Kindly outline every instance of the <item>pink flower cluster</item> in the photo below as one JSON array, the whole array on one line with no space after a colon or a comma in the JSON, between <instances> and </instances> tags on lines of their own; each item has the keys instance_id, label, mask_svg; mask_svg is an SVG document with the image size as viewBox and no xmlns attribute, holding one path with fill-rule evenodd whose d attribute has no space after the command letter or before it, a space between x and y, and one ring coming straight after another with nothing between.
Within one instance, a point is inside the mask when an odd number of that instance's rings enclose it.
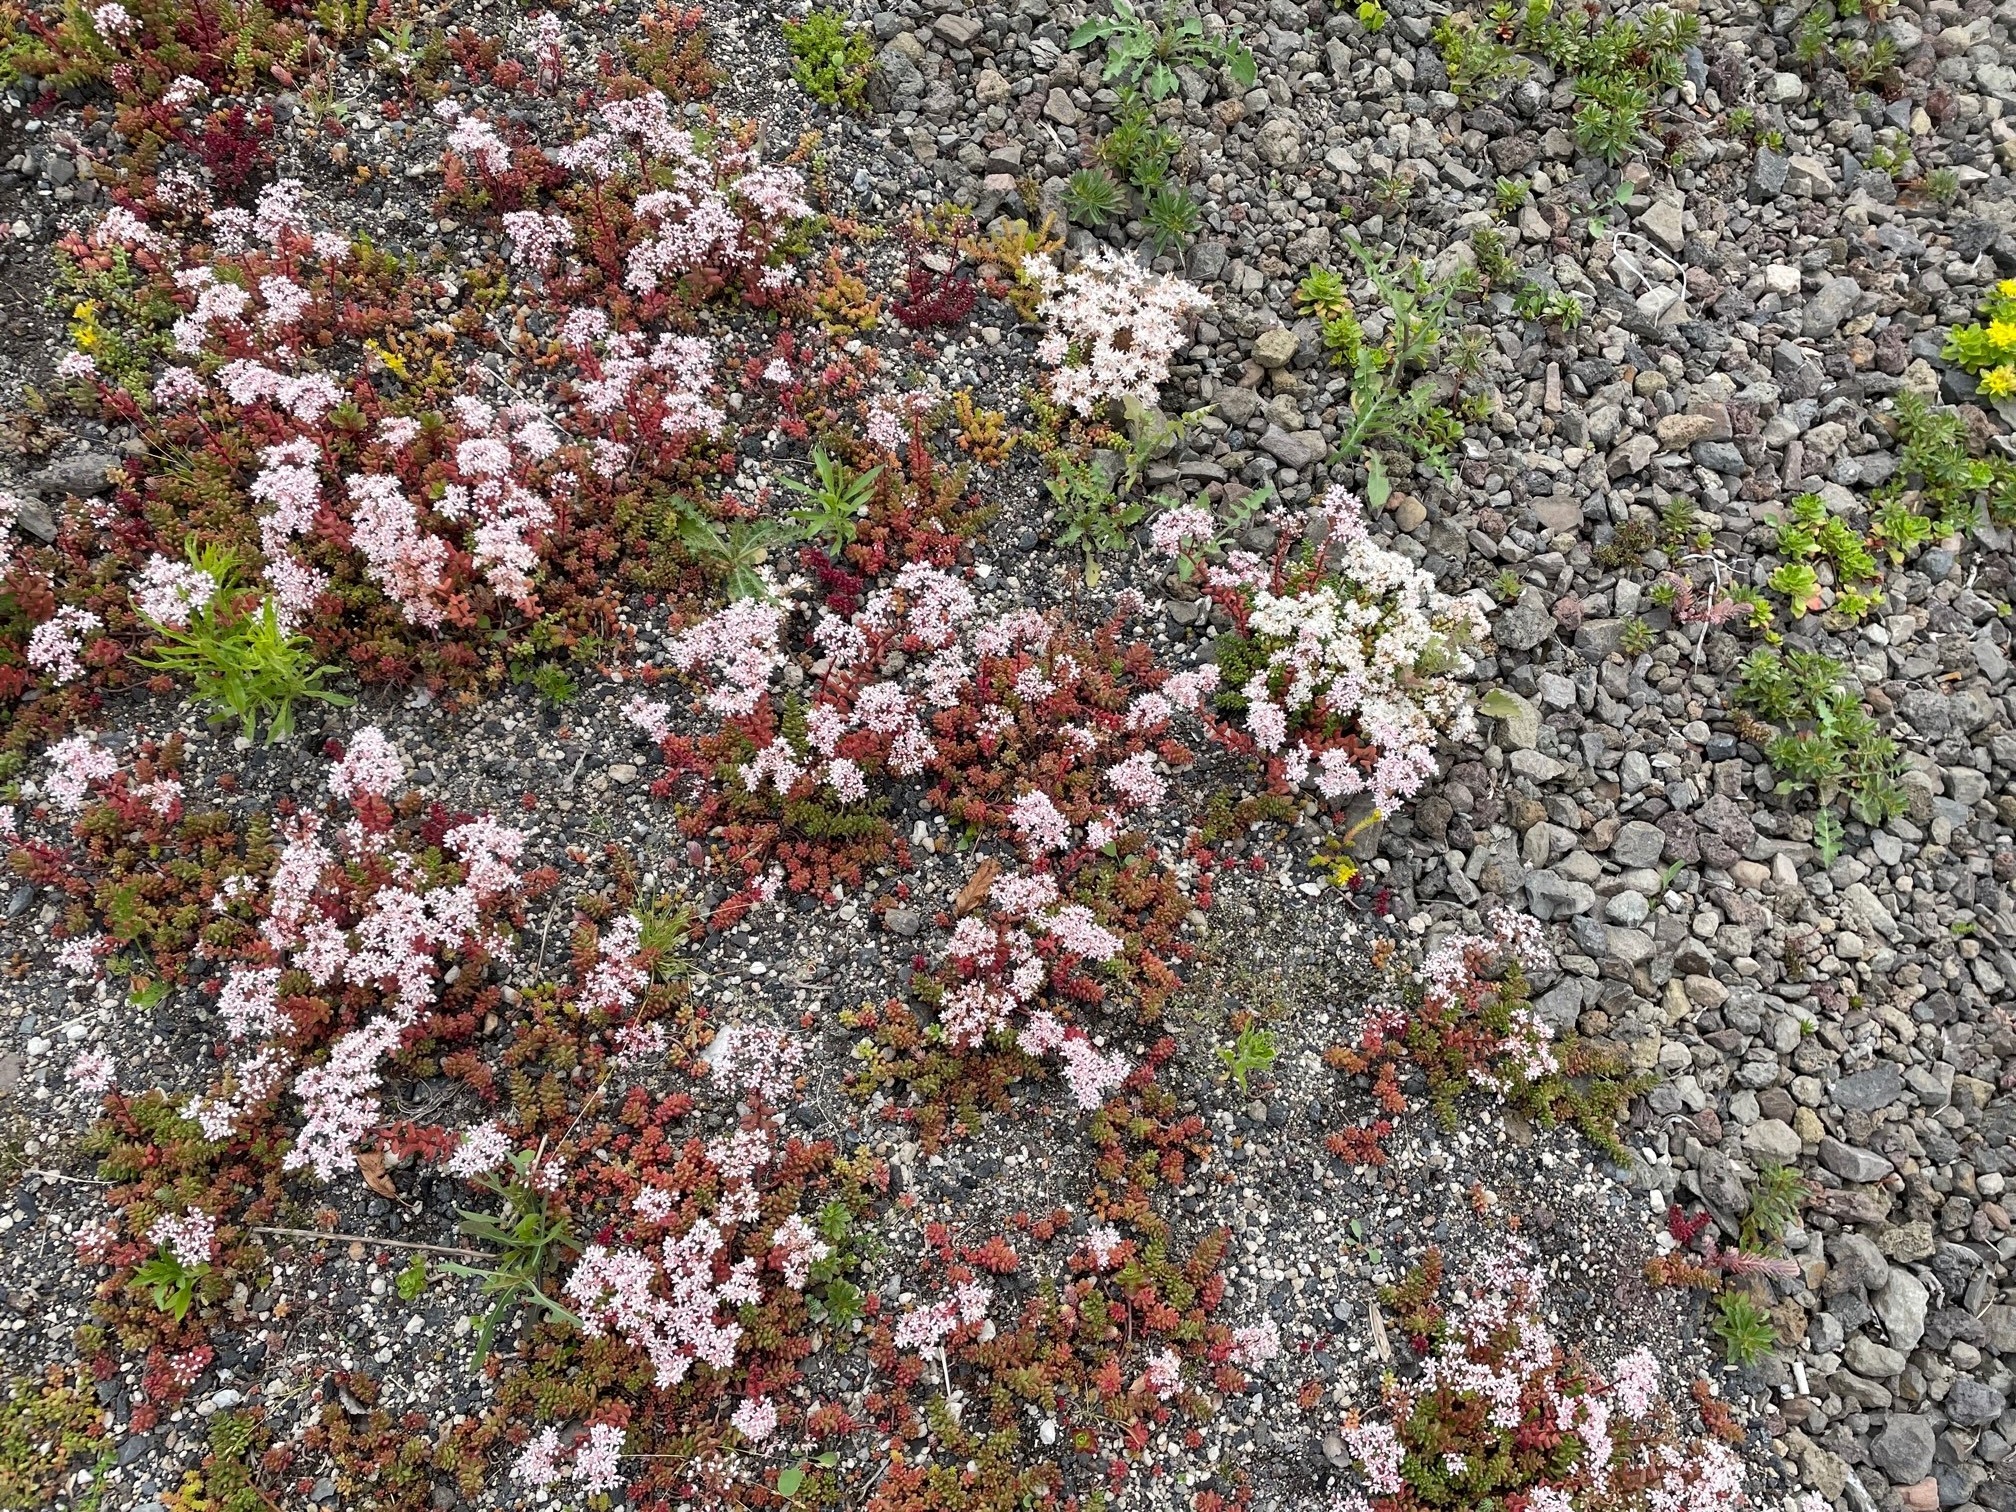
<instances>
[{"instance_id":1,"label":"pink flower cluster","mask_svg":"<svg viewBox=\"0 0 2016 1512\"><path fill-rule=\"evenodd\" d=\"M731 1418L731 1425L752 1444L762 1443L775 1433L778 1423L778 1413L774 1402L767 1397L760 1396L746 1399L740 1403Z\"/></svg>"},{"instance_id":2,"label":"pink flower cluster","mask_svg":"<svg viewBox=\"0 0 2016 1512\"><path fill-rule=\"evenodd\" d=\"M1015 1012L1029 1009L1060 969L1069 970L1081 962L1103 963L1119 955L1125 943L1081 904L1061 902L1055 879L1043 873L1005 873L990 884L988 916L972 915L957 922L948 945L949 962L962 980L946 994L940 1005L940 1025L954 1049L970 1048L1010 1024ZM1097 1109L1133 1069L1124 1055L1101 1053L1079 1028L1066 1028L1052 1013L1036 1008L1016 1038L1021 1049L1034 1056L1057 1052L1077 1104L1085 1110Z\"/></svg>"},{"instance_id":3,"label":"pink flower cluster","mask_svg":"<svg viewBox=\"0 0 2016 1512\"><path fill-rule=\"evenodd\" d=\"M928 1306L911 1310L899 1320L893 1332L893 1341L899 1350L933 1351L942 1348L948 1339L960 1329L984 1324L992 1297L992 1289L978 1282L969 1282L956 1287L952 1295Z\"/></svg>"},{"instance_id":4,"label":"pink flower cluster","mask_svg":"<svg viewBox=\"0 0 2016 1512\"><path fill-rule=\"evenodd\" d=\"M774 244L794 225L812 213L801 176L792 168L760 163L753 154L718 142L704 144L674 122L671 102L657 89L600 104L601 127L548 154L558 166L602 183L630 182L640 189L633 202L638 238L624 250L622 282L632 292L645 296L694 271L738 271L758 289L781 287L790 277L789 265L772 264ZM449 141L457 150L477 151L487 172L503 172L503 166L494 166L494 128L465 117ZM565 64L556 33L547 33L542 69Z\"/></svg>"},{"instance_id":5,"label":"pink flower cluster","mask_svg":"<svg viewBox=\"0 0 2016 1512\"><path fill-rule=\"evenodd\" d=\"M269 886L260 933L275 962L237 965L222 983L218 1006L233 1040L272 1040L233 1064L225 1093L199 1101L194 1112L211 1138L225 1138L242 1115L276 1089L288 1059L283 1043L291 1026L279 1007L278 991L286 969L302 972L317 988L343 982L380 993L386 1010L334 1041L324 1062L301 1070L293 1083L307 1117L283 1163L289 1169L309 1168L325 1181L349 1165L353 1151L377 1124L378 1067L433 1000L438 957L445 953L468 959L509 955L509 941L490 921L517 883L523 833L482 817L448 828L443 846L462 866L461 881L428 886L415 859L400 855L350 925L338 922L356 911L355 898L343 895L349 867L385 851L384 835L361 815L339 830L341 856L323 842L321 818L307 814L292 821ZM375 727L361 729L328 778L331 792L354 803L366 796L382 798L404 778L398 753Z\"/></svg>"},{"instance_id":6,"label":"pink flower cluster","mask_svg":"<svg viewBox=\"0 0 2016 1512\"><path fill-rule=\"evenodd\" d=\"M335 797L354 803L364 794L383 798L391 796L404 780L404 767L397 749L376 726L364 726L354 734L344 754L331 768L327 778L327 787Z\"/></svg>"},{"instance_id":7,"label":"pink flower cluster","mask_svg":"<svg viewBox=\"0 0 2016 1512\"><path fill-rule=\"evenodd\" d=\"M52 618L36 626L30 635L26 650L28 665L47 674L54 685L61 685L81 677L85 671L81 657L86 635L101 628L103 623L95 613L72 605L58 607Z\"/></svg>"},{"instance_id":8,"label":"pink flower cluster","mask_svg":"<svg viewBox=\"0 0 2016 1512\"><path fill-rule=\"evenodd\" d=\"M683 1235L665 1238L656 1259L644 1251L589 1245L569 1276L565 1290L582 1318L584 1332L593 1338L612 1333L644 1351L652 1362L661 1388L680 1383L697 1360L721 1371L730 1368L744 1330L733 1314L740 1305L762 1300L755 1259L728 1260L725 1233L710 1220L700 1219Z\"/></svg>"},{"instance_id":9,"label":"pink flower cluster","mask_svg":"<svg viewBox=\"0 0 2016 1512\"><path fill-rule=\"evenodd\" d=\"M191 615L207 608L221 585L213 575L192 563L180 562L155 554L132 583L134 606L141 615L158 625L179 628L186 627Z\"/></svg>"},{"instance_id":10,"label":"pink flower cluster","mask_svg":"<svg viewBox=\"0 0 2016 1512\"><path fill-rule=\"evenodd\" d=\"M771 1236L772 1261L782 1273L787 1286L796 1291L802 1291L810 1279L811 1267L832 1255L831 1246L819 1238L808 1221L802 1215L792 1214L783 1221Z\"/></svg>"},{"instance_id":11,"label":"pink flower cluster","mask_svg":"<svg viewBox=\"0 0 2016 1512\"><path fill-rule=\"evenodd\" d=\"M0 575L4 575L12 563L15 541L14 528L23 510L27 507L26 502L17 495L0 488Z\"/></svg>"},{"instance_id":12,"label":"pink flower cluster","mask_svg":"<svg viewBox=\"0 0 2016 1512\"><path fill-rule=\"evenodd\" d=\"M1278 1324L1268 1317L1257 1324L1242 1326L1233 1330L1228 1357L1232 1363L1246 1370L1256 1369L1280 1355L1281 1347Z\"/></svg>"},{"instance_id":13,"label":"pink flower cluster","mask_svg":"<svg viewBox=\"0 0 2016 1512\"><path fill-rule=\"evenodd\" d=\"M624 1484L619 1465L625 1437L624 1431L614 1424L594 1423L572 1445L573 1465L564 1472L560 1462L567 1451L562 1445L559 1428L549 1426L540 1430L528 1442L513 1464L513 1477L541 1491L558 1484L564 1476L573 1480L584 1496L613 1493Z\"/></svg>"},{"instance_id":14,"label":"pink flower cluster","mask_svg":"<svg viewBox=\"0 0 2016 1512\"><path fill-rule=\"evenodd\" d=\"M461 1131L456 1147L441 1167L445 1173L465 1179L473 1179L495 1172L509 1162L512 1154L511 1138L494 1118L474 1124Z\"/></svg>"},{"instance_id":15,"label":"pink flower cluster","mask_svg":"<svg viewBox=\"0 0 2016 1512\"><path fill-rule=\"evenodd\" d=\"M96 744L95 737L87 733L68 737L51 745L46 754L52 772L44 782L43 790L52 808L62 813L73 814L79 811L92 784L109 781L118 771L118 762L111 752Z\"/></svg>"},{"instance_id":16,"label":"pink flower cluster","mask_svg":"<svg viewBox=\"0 0 2016 1512\"><path fill-rule=\"evenodd\" d=\"M738 773L748 791L808 798L822 786L844 804L863 801L876 772L907 779L938 769L942 756L927 724L941 711L961 707L983 710L982 739L999 741L1016 723L1016 709L1037 709L1079 685L1086 671L1074 654L1053 647L1054 627L1029 609L982 621L969 588L951 573L913 561L848 618L824 609L812 626L805 651L817 655L823 674L806 711L803 748L777 730L770 704L773 681L789 660L784 637L794 618L784 605L742 599L673 638L672 664L702 683L704 708L739 725L756 750ZM1151 755L1133 748L1129 736L1160 735L1178 711L1195 711L1217 683L1215 666L1167 678L1158 690L1137 694L1120 726L1045 725L1044 736L1062 743L1060 773L1086 766L1100 769L1112 805L1088 820L1085 842L1096 847L1121 832L1124 813L1161 806L1168 788ZM1011 800L1006 816L1030 856L1072 849L1074 826L1050 792L1034 787ZM648 704L629 717L642 728L662 730L662 718ZM904 671L883 673L892 652L903 653Z\"/></svg>"},{"instance_id":17,"label":"pink flower cluster","mask_svg":"<svg viewBox=\"0 0 2016 1512\"><path fill-rule=\"evenodd\" d=\"M214 1218L201 1210L190 1208L180 1215L162 1214L147 1231L150 1241L167 1250L179 1264L191 1269L210 1263L215 1254L216 1226Z\"/></svg>"},{"instance_id":18,"label":"pink flower cluster","mask_svg":"<svg viewBox=\"0 0 2016 1512\"><path fill-rule=\"evenodd\" d=\"M117 1067L112 1056L100 1048L82 1052L73 1058L66 1070L66 1077L81 1090L92 1095L102 1094L114 1085Z\"/></svg>"},{"instance_id":19,"label":"pink flower cluster","mask_svg":"<svg viewBox=\"0 0 2016 1512\"><path fill-rule=\"evenodd\" d=\"M1445 1330L1414 1385L1388 1388L1386 1419L1351 1420L1341 1433L1374 1496L1399 1496L1406 1487L1409 1425L1421 1420L1423 1399L1445 1399L1430 1415L1445 1419L1458 1403L1485 1410L1484 1431L1505 1447L1538 1425L1552 1425L1575 1447L1568 1467L1519 1492L1530 1508L1571 1509L1607 1496L1619 1471L1657 1475L1637 1505L1660 1512L1727 1512L1744 1505L1741 1464L1727 1447L1709 1440L1679 1446L1652 1431L1660 1404L1658 1363L1647 1348L1636 1349L1619 1360L1608 1383L1566 1353L1547 1324L1546 1279L1518 1245L1482 1261L1457 1293L1445 1315ZM1461 1476L1468 1460L1452 1453L1444 1469ZM1472 1447L1479 1453L1494 1452L1489 1439Z\"/></svg>"},{"instance_id":20,"label":"pink flower cluster","mask_svg":"<svg viewBox=\"0 0 2016 1512\"><path fill-rule=\"evenodd\" d=\"M738 1023L723 1027L709 1052L713 1074L744 1091L759 1097L768 1108L779 1109L789 1104L794 1088L794 1080L804 1063L806 1043L777 1029L760 1024Z\"/></svg>"},{"instance_id":21,"label":"pink flower cluster","mask_svg":"<svg viewBox=\"0 0 2016 1512\"><path fill-rule=\"evenodd\" d=\"M1529 973L1551 965L1553 957L1539 922L1528 915L1497 908L1487 919L1493 931L1489 936L1458 934L1444 938L1424 959L1419 972L1431 1005L1452 1010L1479 992L1489 990L1489 976L1512 964ZM1552 1047L1552 1031L1528 1002L1514 1003L1506 1032L1494 1053L1495 1066L1474 1068L1472 1077L1481 1085L1505 1095L1516 1082L1529 1083L1560 1069Z\"/></svg>"}]
</instances>

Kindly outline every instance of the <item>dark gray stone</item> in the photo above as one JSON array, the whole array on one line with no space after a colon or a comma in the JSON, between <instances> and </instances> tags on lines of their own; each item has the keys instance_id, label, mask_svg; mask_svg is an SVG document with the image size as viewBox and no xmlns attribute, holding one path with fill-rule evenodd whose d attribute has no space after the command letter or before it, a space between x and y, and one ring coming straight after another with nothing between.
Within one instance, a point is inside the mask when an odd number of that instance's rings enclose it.
<instances>
[{"instance_id":1,"label":"dark gray stone","mask_svg":"<svg viewBox=\"0 0 2016 1512\"><path fill-rule=\"evenodd\" d=\"M1923 1480L1930 1469L1935 1447L1934 1431L1929 1418L1912 1414L1892 1413L1870 1447L1870 1457L1896 1485L1911 1485Z\"/></svg>"},{"instance_id":2,"label":"dark gray stone","mask_svg":"<svg viewBox=\"0 0 2016 1512\"><path fill-rule=\"evenodd\" d=\"M60 497L74 494L81 497L96 497L112 488L111 473L120 466L120 459L110 453L87 453L54 463L35 477L35 487L46 496Z\"/></svg>"},{"instance_id":3,"label":"dark gray stone","mask_svg":"<svg viewBox=\"0 0 2016 1512\"><path fill-rule=\"evenodd\" d=\"M1818 1153L1821 1164L1844 1180L1857 1183L1875 1182L1895 1169L1892 1162L1873 1152L1849 1145L1831 1136L1825 1136L1819 1143Z\"/></svg>"},{"instance_id":4,"label":"dark gray stone","mask_svg":"<svg viewBox=\"0 0 2016 1512\"><path fill-rule=\"evenodd\" d=\"M1718 473L1731 476L1738 475L1745 471L1747 465L1740 451L1731 441L1700 441L1691 445L1690 455L1697 464Z\"/></svg>"},{"instance_id":5,"label":"dark gray stone","mask_svg":"<svg viewBox=\"0 0 2016 1512\"><path fill-rule=\"evenodd\" d=\"M1830 1096L1835 1105L1847 1111L1870 1112L1886 1107L1903 1094L1903 1080L1898 1068L1892 1063L1885 1062L1835 1082L1830 1090Z\"/></svg>"},{"instance_id":6,"label":"dark gray stone","mask_svg":"<svg viewBox=\"0 0 2016 1512\"><path fill-rule=\"evenodd\" d=\"M1948 1417L1956 1424L1963 1427L1979 1427L1995 1420L2008 1407L2005 1395L1970 1377L1962 1376L1954 1381L1943 1404Z\"/></svg>"},{"instance_id":7,"label":"dark gray stone","mask_svg":"<svg viewBox=\"0 0 2016 1512\"><path fill-rule=\"evenodd\" d=\"M1802 333L1810 339L1830 337L1852 312L1862 292L1859 284L1854 278L1843 275L1829 279L1806 302L1802 316Z\"/></svg>"},{"instance_id":8,"label":"dark gray stone","mask_svg":"<svg viewBox=\"0 0 2016 1512\"><path fill-rule=\"evenodd\" d=\"M1873 1241L1858 1233L1843 1233L1830 1237L1826 1245L1829 1269L1822 1288L1832 1297L1856 1290L1877 1290L1887 1283L1890 1265Z\"/></svg>"},{"instance_id":9,"label":"dark gray stone","mask_svg":"<svg viewBox=\"0 0 2016 1512\"><path fill-rule=\"evenodd\" d=\"M1555 633L1556 623L1538 589L1528 587L1522 594L1519 600L1499 616L1493 627L1493 639L1501 648L1520 652L1529 651L1542 644Z\"/></svg>"},{"instance_id":10,"label":"dark gray stone","mask_svg":"<svg viewBox=\"0 0 2016 1512\"><path fill-rule=\"evenodd\" d=\"M1759 146L1754 159L1750 190L1752 202L1762 202L1774 199L1783 191L1789 171L1789 158L1765 146Z\"/></svg>"}]
</instances>

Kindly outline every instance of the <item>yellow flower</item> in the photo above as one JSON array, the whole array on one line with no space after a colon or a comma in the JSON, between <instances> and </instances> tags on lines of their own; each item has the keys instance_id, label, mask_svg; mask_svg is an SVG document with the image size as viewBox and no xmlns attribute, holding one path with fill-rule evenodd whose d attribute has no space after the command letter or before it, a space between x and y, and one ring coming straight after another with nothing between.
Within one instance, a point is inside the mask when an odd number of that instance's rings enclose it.
<instances>
[{"instance_id":1,"label":"yellow flower","mask_svg":"<svg viewBox=\"0 0 2016 1512\"><path fill-rule=\"evenodd\" d=\"M2006 279L1998 282L1996 286L1996 293L2003 298L2016 299L2016 279Z\"/></svg>"},{"instance_id":2,"label":"yellow flower","mask_svg":"<svg viewBox=\"0 0 2016 1512\"><path fill-rule=\"evenodd\" d=\"M1998 351L2016 355L2016 320L2006 319L1998 319L1990 322L1987 328L1988 339Z\"/></svg>"},{"instance_id":3,"label":"yellow flower","mask_svg":"<svg viewBox=\"0 0 2016 1512\"><path fill-rule=\"evenodd\" d=\"M1982 372L1979 378L1978 385L1980 392L1991 398L2001 398L2016 394L2016 365L2005 364Z\"/></svg>"}]
</instances>

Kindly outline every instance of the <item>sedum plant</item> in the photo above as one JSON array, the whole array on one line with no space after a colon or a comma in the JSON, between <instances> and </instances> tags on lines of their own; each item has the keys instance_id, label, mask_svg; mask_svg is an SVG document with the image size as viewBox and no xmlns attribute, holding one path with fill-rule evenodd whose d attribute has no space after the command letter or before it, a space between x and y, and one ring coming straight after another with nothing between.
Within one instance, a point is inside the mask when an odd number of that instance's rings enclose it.
<instances>
[{"instance_id":1,"label":"sedum plant","mask_svg":"<svg viewBox=\"0 0 2016 1512\"><path fill-rule=\"evenodd\" d=\"M1663 1366L1643 1344L1601 1369L1555 1333L1544 1274L1522 1245L1484 1259L1452 1296L1444 1292L1442 1256L1434 1249L1400 1283L1381 1292L1421 1368L1404 1377L1388 1371L1376 1413L1349 1414L1338 1431L1370 1497L1341 1497L1333 1505L1373 1512L1428 1512L1432 1509L1522 1508L1529 1512L1618 1507L1717 1509L1742 1506L1743 1465L1729 1445L1688 1433L1661 1391Z\"/></svg>"},{"instance_id":2,"label":"sedum plant","mask_svg":"<svg viewBox=\"0 0 2016 1512\"><path fill-rule=\"evenodd\" d=\"M875 70L874 41L864 28L849 26L844 12L834 7L813 10L802 21L785 20L781 26L792 60L792 75L813 99L831 106L862 112L867 109L866 87Z\"/></svg>"},{"instance_id":3,"label":"sedum plant","mask_svg":"<svg viewBox=\"0 0 2016 1512\"><path fill-rule=\"evenodd\" d=\"M1740 667L1736 703L1787 729L1760 731L1767 759L1779 774L1779 793L1813 790L1823 808L1844 796L1851 812L1865 824L1876 825L1902 815L1905 805L1895 741L1883 734L1856 694L1841 683L1842 664L1819 653L1794 651L1782 657L1775 651L1761 647Z\"/></svg>"}]
</instances>

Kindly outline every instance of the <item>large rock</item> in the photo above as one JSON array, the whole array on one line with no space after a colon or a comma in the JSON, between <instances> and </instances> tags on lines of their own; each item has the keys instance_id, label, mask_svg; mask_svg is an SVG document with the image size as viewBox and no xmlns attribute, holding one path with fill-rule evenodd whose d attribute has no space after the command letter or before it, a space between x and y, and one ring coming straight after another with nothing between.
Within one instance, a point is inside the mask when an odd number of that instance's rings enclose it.
<instances>
[{"instance_id":1,"label":"large rock","mask_svg":"<svg viewBox=\"0 0 2016 1512\"><path fill-rule=\"evenodd\" d=\"M55 542L58 532L57 522L49 507L38 497L19 498L14 524L16 530L46 545Z\"/></svg>"},{"instance_id":2,"label":"large rock","mask_svg":"<svg viewBox=\"0 0 2016 1512\"><path fill-rule=\"evenodd\" d=\"M1818 198L1831 196L1834 192L1834 183L1826 164L1815 157L1795 154L1786 161L1783 191L1791 195Z\"/></svg>"},{"instance_id":3,"label":"large rock","mask_svg":"<svg viewBox=\"0 0 2016 1512\"><path fill-rule=\"evenodd\" d=\"M1871 1460L1897 1485L1912 1485L1923 1479L1930 1469L1935 1446L1934 1434L1931 1421L1920 1415L1892 1413L1870 1447Z\"/></svg>"},{"instance_id":4,"label":"large rock","mask_svg":"<svg viewBox=\"0 0 2016 1512\"><path fill-rule=\"evenodd\" d=\"M1677 450L1689 447L1695 443L1715 439L1716 423L1710 416L1687 413L1677 413L1659 418L1655 428L1659 443L1668 449Z\"/></svg>"},{"instance_id":5,"label":"large rock","mask_svg":"<svg viewBox=\"0 0 2016 1512\"><path fill-rule=\"evenodd\" d=\"M1843 1352L1843 1358L1849 1369L1869 1380L1882 1381L1893 1379L1902 1374L1908 1362L1905 1353L1878 1343L1864 1334L1856 1334L1847 1344Z\"/></svg>"},{"instance_id":6,"label":"large rock","mask_svg":"<svg viewBox=\"0 0 2016 1512\"><path fill-rule=\"evenodd\" d=\"M1807 338L1822 338L1831 336L1853 311L1854 306L1862 291L1858 282L1853 277L1837 276L1826 281L1805 305L1802 318L1802 331Z\"/></svg>"},{"instance_id":7,"label":"large rock","mask_svg":"<svg viewBox=\"0 0 2016 1512\"><path fill-rule=\"evenodd\" d=\"M1570 917L1588 912L1595 905L1595 892L1589 885L1566 878L1553 871L1543 869L1532 872L1525 878L1530 911L1538 920L1549 921Z\"/></svg>"},{"instance_id":8,"label":"large rock","mask_svg":"<svg viewBox=\"0 0 2016 1512\"><path fill-rule=\"evenodd\" d=\"M1213 398L1213 407L1216 413L1232 425L1245 425L1264 407L1261 398L1253 389L1235 386L1220 387Z\"/></svg>"},{"instance_id":9,"label":"large rock","mask_svg":"<svg viewBox=\"0 0 2016 1512\"><path fill-rule=\"evenodd\" d=\"M1749 195L1754 202L1764 202L1775 199L1785 190L1789 174L1788 158L1761 144L1756 151L1753 163Z\"/></svg>"},{"instance_id":10,"label":"large rock","mask_svg":"<svg viewBox=\"0 0 2016 1512\"><path fill-rule=\"evenodd\" d=\"M1789 1166L1796 1162L1801 1152L1802 1142L1797 1132L1782 1119L1768 1118L1759 1121L1745 1129L1742 1141L1745 1151L1762 1162Z\"/></svg>"},{"instance_id":11,"label":"large rock","mask_svg":"<svg viewBox=\"0 0 2016 1512\"><path fill-rule=\"evenodd\" d=\"M75 495L88 498L103 494L113 486L113 475L121 466L120 458L108 453L89 452L54 463L36 476L34 482L37 490L46 496L57 497Z\"/></svg>"},{"instance_id":12,"label":"large rock","mask_svg":"<svg viewBox=\"0 0 2016 1512\"><path fill-rule=\"evenodd\" d=\"M2003 1392L1995 1390L1970 1377L1962 1376L1953 1382L1943 1405L1950 1420L1961 1427L1979 1427L1996 1420L2007 1407L2007 1399Z\"/></svg>"},{"instance_id":13,"label":"large rock","mask_svg":"<svg viewBox=\"0 0 2016 1512\"><path fill-rule=\"evenodd\" d=\"M1651 867L1661 860L1668 838L1656 825L1642 820L1630 820L1620 827L1610 849L1611 858L1621 866L1633 869Z\"/></svg>"},{"instance_id":14,"label":"large rock","mask_svg":"<svg viewBox=\"0 0 2016 1512\"><path fill-rule=\"evenodd\" d=\"M1818 1153L1821 1164L1844 1180L1857 1183L1875 1182L1896 1169L1891 1161L1873 1152L1849 1145L1829 1135L1820 1140Z\"/></svg>"},{"instance_id":15,"label":"large rock","mask_svg":"<svg viewBox=\"0 0 2016 1512\"><path fill-rule=\"evenodd\" d=\"M1830 1237L1827 1243L1829 1270L1822 1287L1830 1297L1856 1291L1877 1291L1886 1284L1890 1273L1890 1265L1872 1240L1858 1233L1842 1233Z\"/></svg>"},{"instance_id":16,"label":"large rock","mask_svg":"<svg viewBox=\"0 0 2016 1512\"><path fill-rule=\"evenodd\" d=\"M1259 446L1284 466L1302 471L1321 463L1328 454L1329 448L1321 430L1288 431L1271 423L1259 440Z\"/></svg>"},{"instance_id":17,"label":"large rock","mask_svg":"<svg viewBox=\"0 0 2016 1512\"><path fill-rule=\"evenodd\" d=\"M1254 341L1254 360L1264 368L1277 369L1286 366L1294 357L1299 346L1299 339L1293 331L1285 327L1276 326L1262 332Z\"/></svg>"},{"instance_id":18,"label":"large rock","mask_svg":"<svg viewBox=\"0 0 2016 1512\"><path fill-rule=\"evenodd\" d=\"M1269 166L1279 168L1299 162L1302 156L1302 140L1300 131L1291 120L1284 116L1274 116L1262 125L1255 138L1255 147L1261 158Z\"/></svg>"},{"instance_id":19,"label":"large rock","mask_svg":"<svg viewBox=\"0 0 2016 1512\"><path fill-rule=\"evenodd\" d=\"M1849 883L1841 892L1840 911L1843 921L1861 932L1878 934L1887 939L1894 939L1899 931L1895 919L1863 882Z\"/></svg>"},{"instance_id":20,"label":"large rock","mask_svg":"<svg viewBox=\"0 0 2016 1512\"><path fill-rule=\"evenodd\" d=\"M1540 711L1530 701L1508 689L1496 689L1491 693L1492 704L1487 712L1498 718L1505 746L1512 750L1534 750L1537 746L1541 724Z\"/></svg>"},{"instance_id":21,"label":"large rock","mask_svg":"<svg viewBox=\"0 0 2016 1512\"><path fill-rule=\"evenodd\" d=\"M1873 1299L1875 1311L1884 1324L1891 1346L1907 1353L1914 1348L1924 1336L1929 1298L1928 1289L1907 1270L1892 1266L1885 1284Z\"/></svg>"},{"instance_id":22,"label":"large rock","mask_svg":"<svg viewBox=\"0 0 2016 1512\"><path fill-rule=\"evenodd\" d=\"M1500 648L1517 652L1529 651L1542 644L1555 633L1556 622L1548 609L1545 599L1538 589L1528 587L1517 602L1500 614L1492 629L1492 638Z\"/></svg>"},{"instance_id":23,"label":"large rock","mask_svg":"<svg viewBox=\"0 0 2016 1512\"><path fill-rule=\"evenodd\" d=\"M967 15L942 15L933 22L933 30L948 43L956 48L968 48L985 30L979 21Z\"/></svg>"},{"instance_id":24,"label":"large rock","mask_svg":"<svg viewBox=\"0 0 2016 1512\"><path fill-rule=\"evenodd\" d=\"M1684 249L1686 238L1683 206L1680 200L1662 196L1653 200L1639 218L1640 228L1670 252L1679 253Z\"/></svg>"},{"instance_id":25,"label":"large rock","mask_svg":"<svg viewBox=\"0 0 2016 1512\"><path fill-rule=\"evenodd\" d=\"M1895 1064L1887 1061L1832 1083L1830 1097L1838 1107L1848 1111L1873 1112L1894 1102L1903 1094L1903 1079Z\"/></svg>"}]
</instances>

